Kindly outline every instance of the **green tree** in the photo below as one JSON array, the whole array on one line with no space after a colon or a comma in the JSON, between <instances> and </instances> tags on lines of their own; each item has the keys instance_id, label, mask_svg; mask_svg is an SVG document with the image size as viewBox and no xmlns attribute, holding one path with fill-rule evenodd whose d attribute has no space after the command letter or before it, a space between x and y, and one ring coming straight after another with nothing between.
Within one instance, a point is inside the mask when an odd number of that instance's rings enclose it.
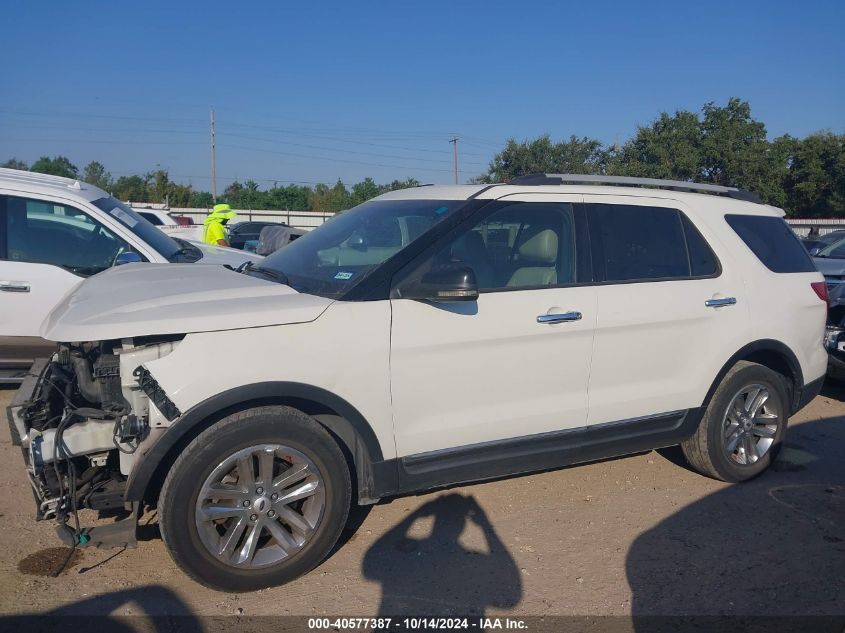
<instances>
[{"instance_id":1,"label":"green tree","mask_svg":"<svg viewBox=\"0 0 845 633\"><path fill-rule=\"evenodd\" d=\"M29 167L26 162L13 157L1 164L0 163L0 167L19 170L24 171L28 171Z\"/></svg>"},{"instance_id":2,"label":"green tree","mask_svg":"<svg viewBox=\"0 0 845 633\"><path fill-rule=\"evenodd\" d=\"M802 217L845 216L845 134L838 135L828 132L820 132L795 142L789 170L785 178L785 187L788 199L787 205L793 214Z\"/></svg>"},{"instance_id":3,"label":"green tree","mask_svg":"<svg viewBox=\"0 0 845 633\"><path fill-rule=\"evenodd\" d=\"M122 176L117 179L112 186L111 190L113 195L118 199L129 202L151 202L146 181L143 177L136 175L132 176Z\"/></svg>"},{"instance_id":4,"label":"green tree","mask_svg":"<svg viewBox=\"0 0 845 633\"><path fill-rule=\"evenodd\" d=\"M673 116L664 112L648 126L639 127L634 137L613 153L607 168L608 173L615 175L683 180L694 180L700 177L701 167L702 133L698 116L694 113L686 111L676 111Z\"/></svg>"},{"instance_id":5,"label":"green tree","mask_svg":"<svg viewBox=\"0 0 845 633\"><path fill-rule=\"evenodd\" d=\"M83 180L88 183L107 191L111 190L112 182L111 174L107 172L103 164L97 161L92 161L85 166L83 173Z\"/></svg>"},{"instance_id":6,"label":"green tree","mask_svg":"<svg viewBox=\"0 0 845 633\"><path fill-rule=\"evenodd\" d=\"M48 174L70 178L78 178L78 168L67 158L63 156L58 156L54 158L50 158L46 156L41 156L31 167L30 171L41 173Z\"/></svg>"},{"instance_id":7,"label":"green tree","mask_svg":"<svg viewBox=\"0 0 845 633\"><path fill-rule=\"evenodd\" d=\"M309 201L312 194L312 190L306 186L292 184L284 187L275 186L268 190L267 195L267 204L269 209L290 210L310 210Z\"/></svg>"},{"instance_id":8,"label":"green tree","mask_svg":"<svg viewBox=\"0 0 845 633\"><path fill-rule=\"evenodd\" d=\"M244 183L240 198L240 204L243 208L250 209L261 209L268 208L266 192L261 192L258 183L252 180L248 180Z\"/></svg>"},{"instance_id":9,"label":"green tree","mask_svg":"<svg viewBox=\"0 0 845 633\"><path fill-rule=\"evenodd\" d=\"M343 182L339 179L334 186L330 188L327 185L321 184L316 185L312 193L309 204L311 210L323 212L339 212L352 206L352 200L350 195Z\"/></svg>"},{"instance_id":10,"label":"green tree","mask_svg":"<svg viewBox=\"0 0 845 633\"><path fill-rule=\"evenodd\" d=\"M233 208L242 208L241 202L241 196L243 192L243 186L239 181L235 180L230 185L226 187L222 195L217 202L224 202L228 204Z\"/></svg>"},{"instance_id":11,"label":"green tree","mask_svg":"<svg viewBox=\"0 0 845 633\"><path fill-rule=\"evenodd\" d=\"M518 142L512 138L508 140L504 149L494 156L486 173L480 176L476 181L489 183L496 182L508 182L518 176L533 173L576 173L593 174L602 173L607 159L607 153L599 140L582 137L571 136L568 140L556 143L551 140L548 134L535 139Z\"/></svg>"},{"instance_id":12,"label":"green tree","mask_svg":"<svg viewBox=\"0 0 845 633\"><path fill-rule=\"evenodd\" d=\"M356 184L351 189L349 202L350 206L355 206L379 195L383 192L382 188L378 186L372 178L368 177Z\"/></svg>"},{"instance_id":13,"label":"green tree","mask_svg":"<svg viewBox=\"0 0 845 633\"><path fill-rule=\"evenodd\" d=\"M416 187L420 186L420 182L416 178L409 177L404 180L395 180L388 184L380 186L380 193L397 190Z\"/></svg>"},{"instance_id":14,"label":"green tree","mask_svg":"<svg viewBox=\"0 0 845 633\"><path fill-rule=\"evenodd\" d=\"M207 209L212 207L214 203L212 194L210 192L200 191L194 191L192 190L187 203L185 206L191 208L205 208Z\"/></svg>"}]
</instances>

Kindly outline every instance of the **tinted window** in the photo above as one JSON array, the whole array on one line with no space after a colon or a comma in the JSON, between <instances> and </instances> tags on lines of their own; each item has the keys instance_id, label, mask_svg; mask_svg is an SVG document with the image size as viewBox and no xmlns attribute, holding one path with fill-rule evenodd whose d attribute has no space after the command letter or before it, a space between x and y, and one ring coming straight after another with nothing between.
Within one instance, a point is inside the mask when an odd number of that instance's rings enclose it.
<instances>
[{"instance_id":1,"label":"tinted window","mask_svg":"<svg viewBox=\"0 0 845 633\"><path fill-rule=\"evenodd\" d=\"M718 263L715 255L703 237L688 218L681 212L682 222L687 243L691 273L693 277L697 277L714 275L718 270Z\"/></svg>"},{"instance_id":2,"label":"tinted window","mask_svg":"<svg viewBox=\"0 0 845 633\"><path fill-rule=\"evenodd\" d=\"M486 217L470 229L461 232L416 270L406 283L412 284L430 270L452 266L473 268L480 291L489 290L529 288L575 283L575 255L573 209L570 203L516 203L504 206Z\"/></svg>"},{"instance_id":3,"label":"tinted window","mask_svg":"<svg viewBox=\"0 0 845 633\"><path fill-rule=\"evenodd\" d=\"M7 200L5 225L6 241L6 258L11 261L50 264L62 267L76 274L84 276L94 274L112 266L118 254L129 248L127 244L108 229L79 209L55 203L10 196Z\"/></svg>"},{"instance_id":4,"label":"tinted window","mask_svg":"<svg viewBox=\"0 0 845 633\"><path fill-rule=\"evenodd\" d=\"M765 266L774 272L779 273L812 272L816 270L814 264L794 233L782 218L768 216L725 215L726 221Z\"/></svg>"},{"instance_id":5,"label":"tinted window","mask_svg":"<svg viewBox=\"0 0 845 633\"><path fill-rule=\"evenodd\" d=\"M139 211L138 214L152 224L158 226L163 224L160 218L154 214L146 212Z\"/></svg>"},{"instance_id":6,"label":"tinted window","mask_svg":"<svg viewBox=\"0 0 845 633\"><path fill-rule=\"evenodd\" d=\"M396 255L427 231L465 205L467 201L423 200L372 200L341 213L272 254L260 266L284 274L294 288L302 292L332 297L342 295L389 259Z\"/></svg>"},{"instance_id":7,"label":"tinted window","mask_svg":"<svg viewBox=\"0 0 845 633\"><path fill-rule=\"evenodd\" d=\"M590 204L586 206L591 229L591 241L594 267L599 281L623 281L690 277L691 270L681 214L678 210L669 208L627 205Z\"/></svg>"},{"instance_id":8,"label":"tinted window","mask_svg":"<svg viewBox=\"0 0 845 633\"><path fill-rule=\"evenodd\" d=\"M154 226L140 215L132 208L112 197L96 199L92 204L119 221L149 246L172 262L184 262L179 244L173 239Z\"/></svg>"}]
</instances>

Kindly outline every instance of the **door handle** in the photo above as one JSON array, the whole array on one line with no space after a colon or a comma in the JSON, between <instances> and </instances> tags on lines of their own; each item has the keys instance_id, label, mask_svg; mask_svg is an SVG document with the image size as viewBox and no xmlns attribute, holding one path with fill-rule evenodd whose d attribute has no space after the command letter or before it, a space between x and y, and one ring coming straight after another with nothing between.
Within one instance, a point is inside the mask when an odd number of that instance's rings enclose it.
<instances>
[{"instance_id":1,"label":"door handle","mask_svg":"<svg viewBox=\"0 0 845 633\"><path fill-rule=\"evenodd\" d=\"M29 282L21 281L0 281L0 291L7 292L30 292L30 286Z\"/></svg>"},{"instance_id":2,"label":"door handle","mask_svg":"<svg viewBox=\"0 0 845 633\"><path fill-rule=\"evenodd\" d=\"M570 312L551 314L543 314L536 317L537 323L544 324L551 324L563 322L577 321L582 319L582 313L575 311L570 311Z\"/></svg>"},{"instance_id":3,"label":"door handle","mask_svg":"<svg viewBox=\"0 0 845 633\"><path fill-rule=\"evenodd\" d=\"M710 307L718 307L734 305L738 302L735 297L726 297L724 298L717 298L709 299L705 301L705 306Z\"/></svg>"}]
</instances>

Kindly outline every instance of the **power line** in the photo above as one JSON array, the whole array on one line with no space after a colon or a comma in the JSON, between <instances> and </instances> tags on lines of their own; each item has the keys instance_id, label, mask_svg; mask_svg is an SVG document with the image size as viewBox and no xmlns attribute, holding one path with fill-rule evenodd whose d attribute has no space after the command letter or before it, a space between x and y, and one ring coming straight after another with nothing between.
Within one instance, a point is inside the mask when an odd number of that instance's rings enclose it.
<instances>
[{"instance_id":1,"label":"power line","mask_svg":"<svg viewBox=\"0 0 845 633\"><path fill-rule=\"evenodd\" d=\"M28 142L32 141L36 142L55 143L87 143L102 144L123 145L127 144L140 145L206 145L206 142L180 141L142 141L120 140L73 139L50 139L26 137L28 138L0 137L0 140L15 142Z\"/></svg>"},{"instance_id":2,"label":"power line","mask_svg":"<svg viewBox=\"0 0 845 633\"><path fill-rule=\"evenodd\" d=\"M27 117L67 118L71 117L116 120L164 122L177 122L197 127L196 133L200 133L204 125L198 119L176 117L145 117L122 115L109 115L89 113L80 113L70 112L62 113L39 111L27 111L0 109L0 113L4 113ZM328 136L306 132L301 128L281 128L264 125L258 125L235 122L226 124L230 127L238 127L289 134L307 136L348 143L357 143L411 151L437 152L437 150L409 147L400 147L355 139L346 139L336 136ZM386 138L410 138L414 137L438 140L448 135L432 132L408 132L366 128L331 127L331 125L321 124L319 130L334 129L341 131L345 130L353 134L371 135L381 135ZM478 143L487 144L497 148L501 147L503 143L488 141L464 135L462 138L471 140L475 139ZM149 131L175 133L191 133L194 131L176 130L157 130L141 129L137 131ZM486 155L475 154L480 158Z\"/></svg>"},{"instance_id":3,"label":"power line","mask_svg":"<svg viewBox=\"0 0 845 633\"><path fill-rule=\"evenodd\" d=\"M382 158L394 158L402 160L408 159L416 161L427 162L434 162L439 163L444 162L432 159L376 153L314 145L284 141L285 145L325 151L338 151L350 154L357 154ZM232 137L261 142L276 142L275 140L238 134L226 133L225 137ZM467 161L468 165L487 166L483 163ZM441 151L441 154L445 153Z\"/></svg>"},{"instance_id":4,"label":"power line","mask_svg":"<svg viewBox=\"0 0 845 633\"><path fill-rule=\"evenodd\" d=\"M366 166L370 166L421 171L440 172L451 172L451 169L403 166L403 165L372 163L354 160L349 160L337 158L318 156L288 152L235 145L225 144L225 147L281 155L291 156L299 158L306 158Z\"/></svg>"}]
</instances>

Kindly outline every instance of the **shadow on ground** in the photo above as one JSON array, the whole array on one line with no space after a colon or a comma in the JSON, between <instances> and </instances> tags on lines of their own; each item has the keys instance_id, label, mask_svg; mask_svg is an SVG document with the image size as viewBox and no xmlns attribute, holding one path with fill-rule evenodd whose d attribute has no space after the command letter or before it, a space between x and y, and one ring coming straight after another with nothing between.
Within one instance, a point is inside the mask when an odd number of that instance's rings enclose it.
<instances>
[{"instance_id":1,"label":"shadow on ground","mask_svg":"<svg viewBox=\"0 0 845 633\"><path fill-rule=\"evenodd\" d=\"M845 382L838 380L827 378L821 390L821 396L841 401L845 401Z\"/></svg>"},{"instance_id":2,"label":"shadow on ground","mask_svg":"<svg viewBox=\"0 0 845 633\"><path fill-rule=\"evenodd\" d=\"M474 497L453 493L442 496L419 507L375 542L367 552L363 561L363 576L381 584L381 601L378 614L382 616L413 615L484 615L488 607L509 608L515 606L522 597L522 585L519 569ZM480 530L480 542L468 546L462 543L461 536L471 524ZM430 525L430 533L422 535L415 528L418 521Z\"/></svg>"},{"instance_id":3,"label":"shadow on ground","mask_svg":"<svg viewBox=\"0 0 845 633\"><path fill-rule=\"evenodd\" d=\"M653 615L739 615L770 616L845 615L845 417L837 417L791 426L777 462L764 474L755 480L726 488L688 506L638 537L630 548L626 563L627 578L633 593L632 614L636 616Z\"/></svg>"},{"instance_id":4,"label":"shadow on ground","mask_svg":"<svg viewBox=\"0 0 845 633\"><path fill-rule=\"evenodd\" d=\"M0 618L0 633L11 632L32 631L64 633L78 626L98 632L137 633L199 632L207 629L180 597L167 588L157 585L148 585L122 591L109 592L71 603L63 607L36 614L27 614Z\"/></svg>"}]
</instances>

